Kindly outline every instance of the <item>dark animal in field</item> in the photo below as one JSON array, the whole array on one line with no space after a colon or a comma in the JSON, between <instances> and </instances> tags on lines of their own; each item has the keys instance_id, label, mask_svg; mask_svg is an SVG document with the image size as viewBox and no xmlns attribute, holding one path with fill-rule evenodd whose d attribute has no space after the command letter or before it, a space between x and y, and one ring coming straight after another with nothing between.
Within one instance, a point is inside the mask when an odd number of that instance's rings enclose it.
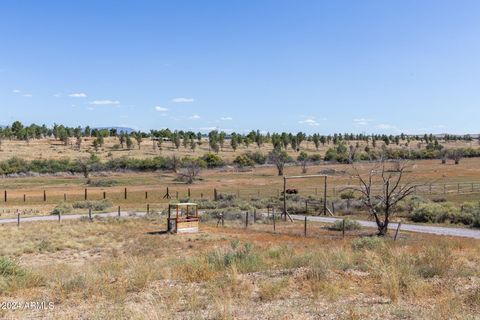
<instances>
[{"instance_id":1,"label":"dark animal in field","mask_svg":"<svg viewBox=\"0 0 480 320\"><path fill-rule=\"evenodd\" d=\"M286 189L285 192L286 194L298 194L298 189ZM282 192L282 196L284 193L284 192Z\"/></svg>"}]
</instances>

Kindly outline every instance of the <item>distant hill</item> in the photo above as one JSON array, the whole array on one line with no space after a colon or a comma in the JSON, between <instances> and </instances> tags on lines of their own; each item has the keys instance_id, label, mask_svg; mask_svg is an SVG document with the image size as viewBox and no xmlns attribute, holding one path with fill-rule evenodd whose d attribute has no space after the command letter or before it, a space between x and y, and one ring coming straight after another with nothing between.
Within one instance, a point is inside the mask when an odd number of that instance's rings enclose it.
<instances>
[{"instance_id":1,"label":"distant hill","mask_svg":"<svg viewBox=\"0 0 480 320\"><path fill-rule=\"evenodd\" d=\"M112 126L114 127L96 127L91 129L95 129L100 130L106 129L108 130L115 129L116 129L117 133L123 132L129 134L135 131L134 129L126 127L118 127Z\"/></svg>"}]
</instances>

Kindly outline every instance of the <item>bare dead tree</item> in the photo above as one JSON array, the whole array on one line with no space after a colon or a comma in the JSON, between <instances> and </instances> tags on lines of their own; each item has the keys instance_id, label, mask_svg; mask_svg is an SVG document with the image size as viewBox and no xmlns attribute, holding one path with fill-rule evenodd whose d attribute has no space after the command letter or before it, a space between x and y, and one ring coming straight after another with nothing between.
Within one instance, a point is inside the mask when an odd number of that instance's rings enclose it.
<instances>
[{"instance_id":1,"label":"bare dead tree","mask_svg":"<svg viewBox=\"0 0 480 320\"><path fill-rule=\"evenodd\" d=\"M192 159L184 163L185 167L181 169L179 173L178 174L178 180L184 181L184 182L188 184L192 184L197 178L201 171L201 165L199 161L197 160Z\"/></svg>"},{"instance_id":2,"label":"bare dead tree","mask_svg":"<svg viewBox=\"0 0 480 320\"><path fill-rule=\"evenodd\" d=\"M386 167L389 164L382 160L375 165L365 174L361 174L355 165L352 164L355 173L354 176L359 182L359 186L351 189L360 193L363 204L374 218L378 229L378 235L382 236L386 235L391 216L395 213L397 204L408 196L413 194L418 185L411 182L402 183L405 176L406 170L410 167L408 162L400 161L393 164L393 168ZM378 183L380 188L376 188Z\"/></svg>"}]
</instances>

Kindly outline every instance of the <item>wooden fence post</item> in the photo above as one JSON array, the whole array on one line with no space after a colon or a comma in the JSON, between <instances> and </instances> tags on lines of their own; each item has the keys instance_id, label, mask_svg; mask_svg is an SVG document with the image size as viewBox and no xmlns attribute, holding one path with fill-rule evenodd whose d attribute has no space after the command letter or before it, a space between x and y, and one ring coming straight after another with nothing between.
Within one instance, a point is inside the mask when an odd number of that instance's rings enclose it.
<instances>
[{"instance_id":1,"label":"wooden fence post","mask_svg":"<svg viewBox=\"0 0 480 320\"><path fill-rule=\"evenodd\" d=\"M248 210L245 214L245 226L247 229L248 225L248 221L249 215Z\"/></svg>"},{"instance_id":2,"label":"wooden fence post","mask_svg":"<svg viewBox=\"0 0 480 320\"><path fill-rule=\"evenodd\" d=\"M89 218L89 220L92 222L93 221L92 216L92 210L90 207L88 212Z\"/></svg>"},{"instance_id":3,"label":"wooden fence post","mask_svg":"<svg viewBox=\"0 0 480 320\"><path fill-rule=\"evenodd\" d=\"M58 221L60 224L61 220L61 210L59 210L58 215Z\"/></svg>"},{"instance_id":4,"label":"wooden fence post","mask_svg":"<svg viewBox=\"0 0 480 320\"><path fill-rule=\"evenodd\" d=\"M119 205L118 207L118 217L122 216L121 215L121 209Z\"/></svg>"},{"instance_id":5,"label":"wooden fence post","mask_svg":"<svg viewBox=\"0 0 480 320\"><path fill-rule=\"evenodd\" d=\"M305 216L304 219L304 236L307 237L307 216Z\"/></svg>"},{"instance_id":6,"label":"wooden fence post","mask_svg":"<svg viewBox=\"0 0 480 320\"><path fill-rule=\"evenodd\" d=\"M343 219L342 222L342 238L346 237L345 236L345 219Z\"/></svg>"},{"instance_id":7,"label":"wooden fence post","mask_svg":"<svg viewBox=\"0 0 480 320\"><path fill-rule=\"evenodd\" d=\"M145 199L148 199L148 191L145 191Z\"/></svg>"},{"instance_id":8,"label":"wooden fence post","mask_svg":"<svg viewBox=\"0 0 480 320\"><path fill-rule=\"evenodd\" d=\"M46 202L46 190L44 190L43 195L43 201Z\"/></svg>"},{"instance_id":9,"label":"wooden fence post","mask_svg":"<svg viewBox=\"0 0 480 320\"><path fill-rule=\"evenodd\" d=\"M103 191L103 199L106 199L106 191Z\"/></svg>"},{"instance_id":10,"label":"wooden fence post","mask_svg":"<svg viewBox=\"0 0 480 320\"><path fill-rule=\"evenodd\" d=\"M64 195L64 201L67 201L67 197L65 192Z\"/></svg>"},{"instance_id":11,"label":"wooden fence post","mask_svg":"<svg viewBox=\"0 0 480 320\"><path fill-rule=\"evenodd\" d=\"M87 188L85 188L84 193L84 200L87 200L88 196L87 192Z\"/></svg>"},{"instance_id":12,"label":"wooden fence post","mask_svg":"<svg viewBox=\"0 0 480 320\"><path fill-rule=\"evenodd\" d=\"M7 190L5 190L4 193L4 202L7 202Z\"/></svg>"},{"instance_id":13,"label":"wooden fence post","mask_svg":"<svg viewBox=\"0 0 480 320\"><path fill-rule=\"evenodd\" d=\"M401 224L401 222L399 222L397 226L396 232L394 237L394 241L396 241L398 235L400 230Z\"/></svg>"},{"instance_id":14,"label":"wooden fence post","mask_svg":"<svg viewBox=\"0 0 480 320\"><path fill-rule=\"evenodd\" d=\"M272 212L273 222L273 230L275 233L276 229L276 223L275 212L274 207Z\"/></svg>"},{"instance_id":15,"label":"wooden fence post","mask_svg":"<svg viewBox=\"0 0 480 320\"><path fill-rule=\"evenodd\" d=\"M20 225L20 213L17 209L17 227L21 226Z\"/></svg>"},{"instance_id":16,"label":"wooden fence post","mask_svg":"<svg viewBox=\"0 0 480 320\"><path fill-rule=\"evenodd\" d=\"M218 199L217 189L215 187L214 189L214 201L217 201Z\"/></svg>"},{"instance_id":17,"label":"wooden fence post","mask_svg":"<svg viewBox=\"0 0 480 320\"><path fill-rule=\"evenodd\" d=\"M191 191L189 187L188 189L188 198L192 197L191 196Z\"/></svg>"},{"instance_id":18,"label":"wooden fence post","mask_svg":"<svg viewBox=\"0 0 480 320\"><path fill-rule=\"evenodd\" d=\"M26 202L26 194L24 194L23 197L23 202Z\"/></svg>"},{"instance_id":19,"label":"wooden fence post","mask_svg":"<svg viewBox=\"0 0 480 320\"><path fill-rule=\"evenodd\" d=\"M147 204L147 214L149 214L150 208L149 204Z\"/></svg>"},{"instance_id":20,"label":"wooden fence post","mask_svg":"<svg viewBox=\"0 0 480 320\"><path fill-rule=\"evenodd\" d=\"M125 186L124 191L124 199L127 199L127 189Z\"/></svg>"}]
</instances>

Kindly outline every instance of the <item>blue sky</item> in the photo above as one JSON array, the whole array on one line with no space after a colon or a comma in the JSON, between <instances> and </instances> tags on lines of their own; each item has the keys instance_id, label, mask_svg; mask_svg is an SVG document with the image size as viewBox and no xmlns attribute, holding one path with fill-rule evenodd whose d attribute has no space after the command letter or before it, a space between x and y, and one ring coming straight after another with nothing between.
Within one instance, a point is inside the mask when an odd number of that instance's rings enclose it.
<instances>
[{"instance_id":1,"label":"blue sky","mask_svg":"<svg viewBox=\"0 0 480 320\"><path fill-rule=\"evenodd\" d=\"M145 130L165 127L196 130L216 128L238 131L257 129L268 131L344 132L415 133L430 132L479 133L480 99L480 1L409 0L375 1L285 1L279 0L259 1L141 1L18 1L2 0L0 6L0 125L19 120L28 123L64 123L69 125L126 126Z\"/></svg>"}]
</instances>

